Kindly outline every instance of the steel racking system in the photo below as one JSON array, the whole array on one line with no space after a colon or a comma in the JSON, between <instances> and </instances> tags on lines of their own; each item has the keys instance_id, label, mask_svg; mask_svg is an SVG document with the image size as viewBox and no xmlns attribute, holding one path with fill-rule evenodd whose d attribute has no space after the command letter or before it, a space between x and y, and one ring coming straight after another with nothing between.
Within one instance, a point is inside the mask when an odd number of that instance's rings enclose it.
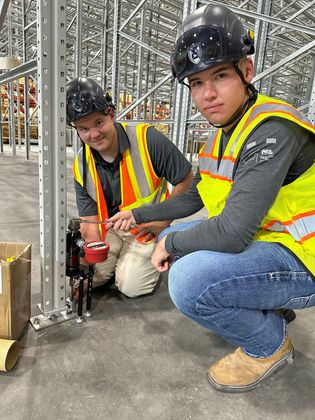
<instances>
[{"instance_id":1,"label":"steel racking system","mask_svg":"<svg viewBox=\"0 0 315 420\"><path fill-rule=\"evenodd\" d=\"M175 1L131 0L68 0L66 4L66 76L68 80L77 75L87 75L94 78L109 90L112 94L118 109L118 119L144 119L161 125L183 151L187 146L187 137L197 133L199 114L191 113L189 100L185 100L186 90L174 83L170 74L169 60L170 52L176 33L185 13L208 2L204 0ZM255 31L257 51L255 58L257 86L262 93L283 98L314 118L314 28L315 2L311 0L258 0L232 1L222 0L239 14L248 26ZM36 38L37 0L12 0L3 2L0 19L5 22L0 35L0 55L18 57L23 64L37 57ZM187 136L179 136L175 123L180 120L180 124L188 125L184 131ZM36 79L24 96L35 93ZM36 119L36 106L26 120ZM8 127L14 124L12 116ZM36 75L31 75L32 82ZM180 106L177 115L178 101Z\"/></svg>"},{"instance_id":2,"label":"steel racking system","mask_svg":"<svg viewBox=\"0 0 315 420\"><path fill-rule=\"evenodd\" d=\"M166 133L179 148L191 158L211 129L190 100L188 89L173 80L170 70L170 51L183 18L194 9L208 3L224 3L237 13L248 27L254 30L256 41L255 68L256 72L255 83L261 93L284 99L303 111L315 123L315 28L315 0L224 0L220 1L169 0L1 0L0 5L0 64L7 58L14 57L22 63L18 67L2 66L0 70L0 81L2 100L0 111L0 153L3 153L3 143L8 140L14 157L16 153L16 146L25 148L25 155L27 160L35 127L40 153L40 196L41 218L40 222L42 299L40 307L43 313L50 318L64 309L66 292L64 259L65 253L66 197L65 193L67 129L65 123L65 86L67 81L74 77L84 75L94 78L111 93L116 104L118 120L144 120L154 124ZM74 137L73 144L76 151L78 143Z\"/></svg>"}]
</instances>

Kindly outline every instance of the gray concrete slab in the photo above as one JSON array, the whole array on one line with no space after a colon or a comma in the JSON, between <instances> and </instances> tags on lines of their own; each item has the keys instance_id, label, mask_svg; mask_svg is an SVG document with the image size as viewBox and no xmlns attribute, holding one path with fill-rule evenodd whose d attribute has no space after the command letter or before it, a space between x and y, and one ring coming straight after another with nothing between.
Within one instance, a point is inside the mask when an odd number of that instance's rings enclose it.
<instances>
[{"instance_id":1,"label":"gray concrete slab","mask_svg":"<svg viewBox=\"0 0 315 420\"><path fill-rule=\"evenodd\" d=\"M231 395L219 393L209 387L206 378L207 367L232 349L227 343L193 323L178 312L169 298L166 277L155 295L133 299L126 298L117 292L113 286L98 289L93 298L93 316L80 325L72 321L37 332L29 325L21 339L22 352L19 362L13 370L7 373L0 373L0 419L11 420L87 419L136 420L164 419L169 420L208 420L251 419L310 420L315 418L315 312L313 308L298 312L297 320L288 327L296 349L295 363L273 377L259 388L247 394ZM25 162L23 149L14 160L7 148L0 158L0 241L30 241L33 246L32 289L32 311L34 316L38 311L36 305L40 300L38 180L37 152L32 152L30 162ZM72 180L69 175L68 186L69 218L75 215Z\"/></svg>"}]
</instances>

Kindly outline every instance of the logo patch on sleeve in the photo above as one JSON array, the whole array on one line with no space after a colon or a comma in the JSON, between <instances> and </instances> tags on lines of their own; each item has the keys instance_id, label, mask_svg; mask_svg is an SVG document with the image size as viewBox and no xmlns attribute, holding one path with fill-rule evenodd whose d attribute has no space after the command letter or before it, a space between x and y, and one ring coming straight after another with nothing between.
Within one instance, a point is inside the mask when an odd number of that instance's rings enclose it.
<instances>
[{"instance_id":1,"label":"logo patch on sleeve","mask_svg":"<svg viewBox=\"0 0 315 420\"><path fill-rule=\"evenodd\" d=\"M273 155L273 151L269 149L263 149L261 152L261 154L265 156L269 156Z\"/></svg>"},{"instance_id":2,"label":"logo patch on sleeve","mask_svg":"<svg viewBox=\"0 0 315 420\"><path fill-rule=\"evenodd\" d=\"M260 155L260 162L267 161L273 158L274 156L273 151L270 149L262 149Z\"/></svg>"}]
</instances>

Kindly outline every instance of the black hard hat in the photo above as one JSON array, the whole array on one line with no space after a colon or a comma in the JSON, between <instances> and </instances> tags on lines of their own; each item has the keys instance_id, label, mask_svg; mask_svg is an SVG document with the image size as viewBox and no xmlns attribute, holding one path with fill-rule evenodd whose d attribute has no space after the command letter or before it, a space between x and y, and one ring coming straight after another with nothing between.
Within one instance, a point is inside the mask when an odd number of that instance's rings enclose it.
<instances>
[{"instance_id":1,"label":"black hard hat","mask_svg":"<svg viewBox=\"0 0 315 420\"><path fill-rule=\"evenodd\" d=\"M80 118L88 115L93 112L107 112L108 108L116 109L114 105L113 105L111 96L107 93L93 80L89 78L82 77L80 78L76 78L69 82L66 89L67 115L67 124L69 125Z\"/></svg>"},{"instance_id":2,"label":"black hard hat","mask_svg":"<svg viewBox=\"0 0 315 420\"><path fill-rule=\"evenodd\" d=\"M212 67L218 64L229 62L236 62L246 56L254 53L254 35L252 31L246 31L242 23L233 12L224 6L209 4L198 9L187 16L182 25L176 39L174 51L171 56L171 63L173 75L181 82L188 76L195 73Z\"/></svg>"}]
</instances>

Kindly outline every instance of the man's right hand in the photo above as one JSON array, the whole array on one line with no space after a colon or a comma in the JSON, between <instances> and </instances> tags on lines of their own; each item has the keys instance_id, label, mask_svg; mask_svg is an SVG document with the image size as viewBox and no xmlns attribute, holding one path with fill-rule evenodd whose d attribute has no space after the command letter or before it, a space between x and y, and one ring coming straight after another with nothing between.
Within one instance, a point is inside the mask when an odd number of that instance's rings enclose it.
<instances>
[{"instance_id":1,"label":"man's right hand","mask_svg":"<svg viewBox=\"0 0 315 420\"><path fill-rule=\"evenodd\" d=\"M108 228L113 228L114 230L118 230L129 231L133 228L136 223L131 210L126 210L128 211L122 211L115 214L115 215L108 219L107 229Z\"/></svg>"},{"instance_id":2,"label":"man's right hand","mask_svg":"<svg viewBox=\"0 0 315 420\"><path fill-rule=\"evenodd\" d=\"M172 261L172 258L165 248L165 244L166 236L164 236L158 243L152 255L151 260L152 265L160 272L163 272L168 270Z\"/></svg>"}]
</instances>

